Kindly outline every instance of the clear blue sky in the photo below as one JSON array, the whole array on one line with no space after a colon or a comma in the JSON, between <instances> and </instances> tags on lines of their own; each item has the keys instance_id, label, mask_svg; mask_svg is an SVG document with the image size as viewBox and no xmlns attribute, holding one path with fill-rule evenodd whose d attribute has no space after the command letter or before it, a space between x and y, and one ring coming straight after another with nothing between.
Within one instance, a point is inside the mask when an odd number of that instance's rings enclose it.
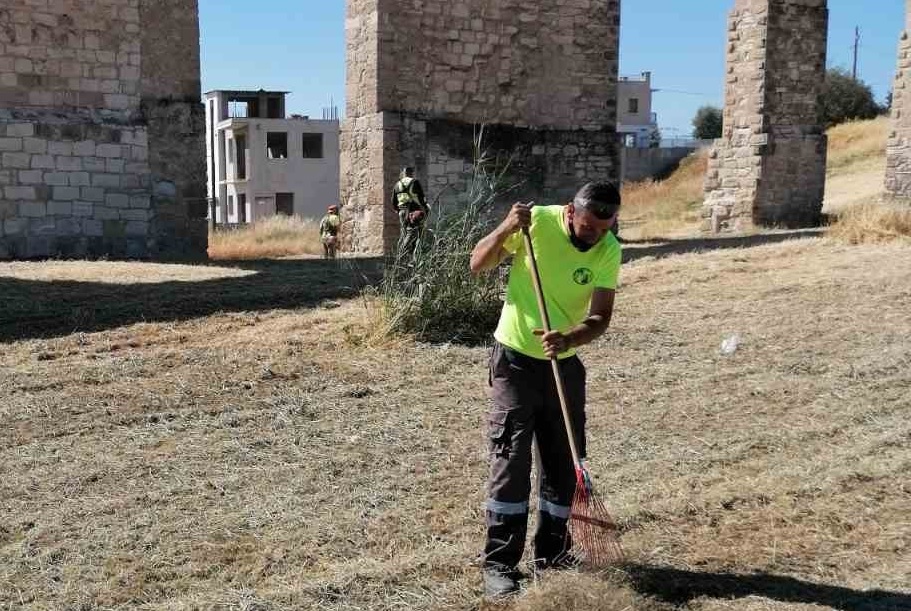
<instances>
[{"instance_id":1,"label":"clear blue sky","mask_svg":"<svg viewBox=\"0 0 911 611\"><path fill-rule=\"evenodd\" d=\"M331 99L344 114L345 75L344 0L200 0L204 89L270 89L291 91L288 110L318 118ZM634 75L647 70L653 73L654 107L665 136L689 135L693 115L701 104L722 105L727 14L735 0L622 0L620 74ZM858 75L871 86L879 102L889 90L896 69L898 37L904 24L904 0L829 0L830 19L828 65L851 68L855 25L861 28Z\"/></svg>"}]
</instances>

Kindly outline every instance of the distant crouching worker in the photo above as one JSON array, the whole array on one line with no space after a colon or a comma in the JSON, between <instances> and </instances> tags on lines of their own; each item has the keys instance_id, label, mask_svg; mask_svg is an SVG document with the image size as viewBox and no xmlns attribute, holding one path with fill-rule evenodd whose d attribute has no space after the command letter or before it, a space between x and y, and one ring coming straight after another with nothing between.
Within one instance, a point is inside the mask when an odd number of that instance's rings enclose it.
<instances>
[{"instance_id":1,"label":"distant crouching worker","mask_svg":"<svg viewBox=\"0 0 911 611\"><path fill-rule=\"evenodd\" d=\"M341 222L337 205L330 205L327 210L327 214L322 218L319 228L320 236L324 251L323 257L327 259L333 259L337 256L338 234Z\"/></svg>"}]
</instances>

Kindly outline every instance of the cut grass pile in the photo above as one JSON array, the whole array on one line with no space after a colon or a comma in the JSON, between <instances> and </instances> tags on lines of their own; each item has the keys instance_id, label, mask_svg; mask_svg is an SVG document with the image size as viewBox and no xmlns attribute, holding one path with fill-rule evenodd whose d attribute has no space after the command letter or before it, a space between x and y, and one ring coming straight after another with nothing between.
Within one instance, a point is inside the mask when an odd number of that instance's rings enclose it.
<instances>
[{"instance_id":1,"label":"cut grass pile","mask_svg":"<svg viewBox=\"0 0 911 611\"><path fill-rule=\"evenodd\" d=\"M210 266L59 262L0 263L0 609L113 609L380 610L499 609L521 611L903 611L911 608L911 485L911 403L911 253L906 212L879 207L845 212L826 236L744 248L736 238L700 241L703 252L671 256L694 242L628 245L612 330L580 353L587 366L589 457L596 483L621 525L629 565L601 573L549 574L530 584L524 596L503 605L481 603L477 556L481 546L486 465L486 348L425 343L401 336L379 342L374 309L360 296L363 283L377 281L378 261L330 262L310 259L222 263ZM669 182L626 187L624 230L648 236L688 230L695 222L705 158L696 155ZM831 139L838 165L842 135L849 148L868 141L847 127ZM232 250L231 258L274 256L252 247ZM734 334L741 338L736 352L723 355L719 345ZM754 244L781 238L780 234L752 236ZM862 166L863 154L842 169Z\"/></svg>"}]
</instances>

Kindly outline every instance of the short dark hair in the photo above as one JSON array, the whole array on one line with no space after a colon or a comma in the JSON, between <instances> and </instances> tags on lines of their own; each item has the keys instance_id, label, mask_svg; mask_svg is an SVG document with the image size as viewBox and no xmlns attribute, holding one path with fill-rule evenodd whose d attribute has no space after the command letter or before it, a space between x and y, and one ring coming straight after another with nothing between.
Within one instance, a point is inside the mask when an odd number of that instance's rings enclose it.
<instances>
[{"instance_id":1,"label":"short dark hair","mask_svg":"<svg viewBox=\"0 0 911 611\"><path fill-rule=\"evenodd\" d=\"M621 195L616 186L610 182L591 182L584 185L576 194L573 200L574 205L585 209L591 212L600 219L608 219L618 211L621 205Z\"/></svg>"},{"instance_id":2,"label":"short dark hair","mask_svg":"<svg viewBox=\"0 0 911 611\"><path fill-rule=\"evenodd\" d=\"M406 176L411 176L415 173L415 168L411 166L407 166L402 169L402 174Z\"/></svg>"}]
</instances>

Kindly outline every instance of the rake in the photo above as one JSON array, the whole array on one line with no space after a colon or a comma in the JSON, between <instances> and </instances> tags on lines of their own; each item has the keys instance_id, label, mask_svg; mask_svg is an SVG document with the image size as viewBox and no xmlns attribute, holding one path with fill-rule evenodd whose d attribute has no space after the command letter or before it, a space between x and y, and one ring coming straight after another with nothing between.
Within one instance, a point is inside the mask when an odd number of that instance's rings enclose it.
<instances>
[{"instance_id":1,"label":"rake","mask_svg":"<svg viewBox=\"0 0 911 611\"><path fill-rule=\"evenodd\" d=\"M576 474L576 485L570 512L569 528L572 539L571 553L575 555L583 562L595 568L605 567L622 561L623 553L619 542L617 525L594 490L593 481L579 453L573 426L570 417L562 375L556 357L550 357L551 365ZM535 256L528 228L523 228L524 243L527 250L540 314L545 332L551 332L551 327Z\"/></svg>"}]
</instances>

